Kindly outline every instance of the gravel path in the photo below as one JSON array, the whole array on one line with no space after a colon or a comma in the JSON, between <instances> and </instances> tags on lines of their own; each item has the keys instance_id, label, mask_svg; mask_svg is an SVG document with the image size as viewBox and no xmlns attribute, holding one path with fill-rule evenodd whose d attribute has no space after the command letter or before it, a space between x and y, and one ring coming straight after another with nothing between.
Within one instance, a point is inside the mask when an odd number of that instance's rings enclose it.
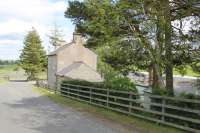
<instances>
[{"instance_id":1,"label":"gravel path","mask_svg":"<svg viewBox=\"0 0 200 133\"><path fill-rule=\"evenodd\" d=\"M50 100L50 99L35 92L33 92L31 83L23 82L9 82L0 86L0 132L3 133L125 133L122 126L120 125L105 121L77 111L69 107L63 107Z\"/></svg>"}]
</instances>

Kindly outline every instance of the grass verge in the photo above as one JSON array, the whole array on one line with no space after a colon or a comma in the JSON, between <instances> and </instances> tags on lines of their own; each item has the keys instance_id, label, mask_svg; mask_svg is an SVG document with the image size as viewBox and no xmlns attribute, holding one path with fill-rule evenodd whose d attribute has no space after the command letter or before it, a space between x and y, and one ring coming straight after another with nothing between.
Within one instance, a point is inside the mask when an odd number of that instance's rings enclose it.
<instances>
[{"instance_id":1,"label":"grass verge","mask_svg":"<svg viewBox=\"0 0 200 133\"><path fill-rule=\"evenodd\" d=\"M102 108L90 105L86 103L80 102L66 98L60 96L47 90L42 88L35 87L32 89L36 92L40 92L39 93L48 97L55 102L60 104L63 106L67 106L79 111L84 112L90 113L90 114L100 118L103 118L110 121L115 122L124 126L130 129L130 132L132 132L134 128L135 129L140 132L143 133L166 133L164 132L173 133L187 133L183 131L173 128L166 126L161 125L148 121L125 115L112 111Z\"/></svg>"}]
</instances>

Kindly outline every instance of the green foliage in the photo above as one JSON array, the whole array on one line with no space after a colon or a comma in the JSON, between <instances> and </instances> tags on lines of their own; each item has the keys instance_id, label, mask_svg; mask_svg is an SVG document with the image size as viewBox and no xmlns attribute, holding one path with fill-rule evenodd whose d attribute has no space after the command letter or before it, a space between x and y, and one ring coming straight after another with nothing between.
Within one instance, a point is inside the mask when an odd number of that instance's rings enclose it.
<instances>
[{"instance_id":1,"label":"green foliage","mask_svg":"<svg viewBox=\"0 0 200 133\"><path fill-rule=\"evenodd\" d=\"M161 80L162 73L166 73L166 82L167 88L173 95L173 69L174 65L183 75L185 72L184 66L188 65L192 65L194 69L198 71L197 61L199 63L199 54L191 49L194 41L199 41L199 29L195 28L191 28L189 32L183 34L183 22L188 18L194 23L195 27L199 27L199 17L197 7L198 3L197 0L182 1L168 0L159 1L147 0L138 0L134 1L121 0L115 1L103 0L99 1L93 0L85 0L81 2L76 0L69 2L69 7L65 13L65 17L70 18L77 27L77 30L86 36L88 41L87 42L88 47L109 46L103 54L104 56L101 60L107 63L117 71L121 72L124 75L133 68L142 69L147 69L153 66L153 70L155 74L153 79L157 79ZM175 21L177 21L178 25L171 24ZM159 84L163 82L155 82ZM191 19L191 16L195 18ZM165 85L157 84L161 86Z\"/></svg>"},{"instance_id":2,"label":"green foliage","mask_svg":"<svg viewBox=\"0 0 200 133\"><path fill-rule=\"evenodd\" d=\"M200 96L192 94L182 93L179 95L179 97L187 99L196 99L200 100Z\"/></svg>"},{"instance_id":3,"label":"green foliage","mask_svg":"<svg viewBox=\"0 0 200 133\"><path fill-rule=\"evenodd\" d=\"M121 76L117 76L117 77L112 78L109 80L105 81L105 86L110 89L122 90L127 91L132 91L137 93L137 90L135 84L132 82L131 82L129 78Z\"/></svg>"},{"instance_id":4,"label":"green foliage","mask_svg":"<svg viewBox=\"0 0 200 133\"><path fill-rule=\"evenodd\" d=\"M154 87L153 89L152 87L152 94L157 95L165 96L169 95L168 91L166 89L158 87Z\"/></svg>"},{"instance_id":5,"label":"green foliage","mask_svg":"<svg viewBox=\"0 0 200 133\"><path fill-rule=\"evenodd\" d=\"M14 60L0 60L0 66L3 65L13 65L18 63L18 61Z\"/></svg>"},{"instance_id":6,"label":"green foliage","mask_svg":"<svg viewBox=\"0 0 200 133\"><path fill-rule=\"evenodd\" d=\"M196 58L199 58L199 61L199 62L193 62L191 66L192 66L193 71L199 73L200 75L200 63L199 64L200 61L200 54L199 52L199 57L197 55Z\"/></svg>"},{"instance_id":7,"label":"green foliage","mask_svg":"<svg viewBox=\"0 0 200 133\"><path fill-rule=\"evenodd\" d=\"M115 89L119 90L130 91L137 92L136 86L135 85L130 79L126 77L121 75L118 71L114 70L111 66L103 62L99 59L98 64L98 70L104 78L104 83L103 81L104 87L111 89Z\"/></svg>"},{"instance_id":8,"label":"green foliage","mask_svg":"<svg viewBox=\"0 0 200 133\"><path fill-rule=\"evenodd\" d=\"M51 43L55 48L56 50L57 46L63 45L61 44L65 42L64 38L63 40L62 29L61 31L59 27L56 23L54 26L54 29L51 30L51 34L48 36L49 38L50 45Z\"/></svg>"},{"instance_id":9,"label":"green foliage","mask_svg":"<svg viewBox=\"0 0 200 133\"><path fill-rule=\"evenodd\" d=\"M67 80L62 82L64 83L73 84L83 86L95 87L98 88L111 89L115 90L128 91L136 92L137 94L137 90L133 82L130 81L130 79L123 77L114 77L116 78L112 78L111 80L99 83L100 82L95 83L97 82L90 82L82 80Z\"/></svg>"},{"instance_id":10,"label":"green foliage","mask_svg":"<svg viewBox=\"0 0 200 133\"><path fill-rule=\"evenodd\" d=\"M103 88L104 86L104 84L99 82L90 82L83 80L65 80L67 81L63 81L63 83L72 84L83 86L95 87L99 88Z\"/></svg>"},{"instance_id":11,"label":"green foliage","mask_svg":"<svg viewBox=\"0 0 200 133\"><path fill-rule=\"evenodd\" d=\"M176 66L174 70L174 75L178 75L187 76L199 77L200 76L200 72L199 74L198 71L194 71L194 68L188 65L186 66L180 66L177 68ZM182 68L179 68L180 67Z\"/></svg>"},{"instance_id":12,"label":"green foliage","mask_svg":"<svg viewBox=\"0 0 200 133\"><path fill-rule=\"evenodd\" d=\"M33 80L37 78L38 74L46 69L47 65L47 59L46 54L43 47L42 47L40 38L38 34L34 28L30 31L29 31L25 38L24 42L24 46L22 52L20 56L20 65L25 71L28 76L28 80Z\"/></svg>"}]
</instances>

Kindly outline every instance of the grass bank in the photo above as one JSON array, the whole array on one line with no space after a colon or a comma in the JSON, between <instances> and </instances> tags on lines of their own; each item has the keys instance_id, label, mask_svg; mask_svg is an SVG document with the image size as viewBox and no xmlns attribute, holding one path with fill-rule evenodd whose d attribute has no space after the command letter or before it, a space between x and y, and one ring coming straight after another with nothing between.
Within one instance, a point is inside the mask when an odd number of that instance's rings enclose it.
<instances>
[{"instance_id":1,"label":"grass bank","mask_svg":"<svg viewBox=\"0 0 200 133\"><path fill-rule=\"evenodd\" d=\"M38 92L48 97L52 100L62 105L62 106L66 106L71 107L76 110L89 113L94 116L99 118L103 118L112 122L115 122L125 126L131 133L134 129L138 131L138 133L166 133L164 132L173 133L186 133L184 131L169 127L161 125L148 121L125 115L105 109L90 105L86 103L80 102L66 98L60 96L56 94L52 93L45 89L41 88L34 87L33 90L36 92Z\"/></svg>"}]
</instances>

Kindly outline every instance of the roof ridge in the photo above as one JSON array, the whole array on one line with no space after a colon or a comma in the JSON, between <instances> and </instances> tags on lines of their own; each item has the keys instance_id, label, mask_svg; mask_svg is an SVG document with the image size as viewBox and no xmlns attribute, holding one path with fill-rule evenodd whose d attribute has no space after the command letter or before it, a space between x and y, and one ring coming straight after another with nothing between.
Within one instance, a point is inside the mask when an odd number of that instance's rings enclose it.
<instances>
[{"instance_id":1,"label":"roof ridge","mask_svg":"<svg viewBox=\"0 0 200 133\"><path fill-rule=\"evenodd\" d=\"M73 44L73 42L69 42L71 43L68 43L64 45L53 51L48 54L48 56L54 55L58 54L56 53L61 50L65 47L67 47Z\"/></svg>"}]
</instances>

